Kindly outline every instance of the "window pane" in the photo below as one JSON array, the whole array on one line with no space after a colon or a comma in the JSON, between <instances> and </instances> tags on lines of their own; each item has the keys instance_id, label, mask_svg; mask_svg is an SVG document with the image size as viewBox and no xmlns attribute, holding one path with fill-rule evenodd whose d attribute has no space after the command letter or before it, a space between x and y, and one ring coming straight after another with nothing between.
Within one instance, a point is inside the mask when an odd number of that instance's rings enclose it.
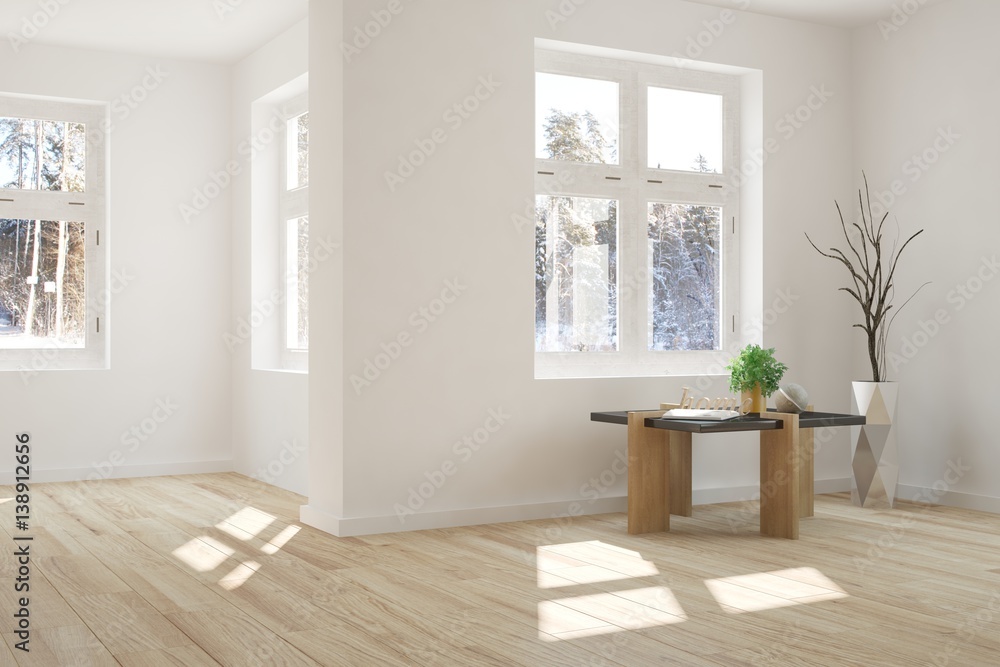
<instances>
[{"instance_id":1,"label":"window pane","mask_svg":"<svg viewBox=\"0 0 1000 667\"><path fill-rule=\"evenodd\" d=\"M0 187L11 189L83 192L85 187L86 125L78 123L47 121L20 118L0 117Z\"/></svg>"},{"instance_id":2,"label":"window pane","mask_svg":"<svg viewBox=\"0 0 1000 667\"><path fill-rule=\"evenodd\" d=\"M536 350L554 352L585 351L616 351L618 342L617 278L618 202L614 200L572 197L537 196L536 201L536 245L535 260Z\"/></svg>"},{"instance_id":3,"label":"window pane","mask_svg":"<svg viewBox=\"0 0 1000 667\"><path fill-rule=\"evenodd\" d=\"M715 207L668 203L648 203L648 233L647 268L650 279L648 307L648 341L650 350L720 350L721 256L721 231L722 208Z\"/></svg>"},{"instance_id":4,"label":"window pane","mask_svg":"<svg viewBox=\"0 0 1000 667\"><path fill-rule=\"evenodd\" d=\"M289 349L308 349L308 276L309 270L308 215L288 220L286 224L286 264L288 268L286 302L286 344Z\"/></svg>"},{"instance_id":5,"label":"window pane","mask_svg":"<svg viewBox=\"0 0 1000 667\"><path fill-rule=\"evenodd\" d=\"M723 168L723 98L719 95L700 93L666 88L648 87L648 168L721 173Z\"/></svg>"},{"instance_id":6,"label":"window pane","mask_svg":"<svg viewBox=\"0 0 1000 667\"><path fill-rule=\"evenodd\" d=\"M287 121L286 135L287 139L287 189L291 190L308 185L308 149L309 135L308 112Z\"/></svg>"},{"instance_id":7,"label":"window pane","mask_svg":"<svg viewBox=\"0 0 1000 667\"><path fill-rule=\"evenodd\" d=\"M85 276L85 240L84 223L78 222L0 219L0 348L83 347L85 342L86 313Z\"/></svg>"},{"instance_id":8,"label":"window pane","mask_svg":"<svg viewBox=\"0 0 1000 667\"><path fill-rule=\"evenodd\" d=\"M616 82L538 72L536 76L536 157L587 163L619 164L618 148L619 142L619 86Z\"/></svg>"}]
</instances>

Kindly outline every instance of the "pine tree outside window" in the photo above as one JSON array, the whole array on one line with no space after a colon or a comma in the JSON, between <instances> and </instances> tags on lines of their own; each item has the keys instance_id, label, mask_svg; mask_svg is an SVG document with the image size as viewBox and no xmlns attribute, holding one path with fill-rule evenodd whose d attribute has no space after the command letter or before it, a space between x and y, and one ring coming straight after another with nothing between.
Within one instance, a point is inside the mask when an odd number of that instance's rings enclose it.
<instances>
[{"instance_id":1,"label":"pine tree outside window","mask_svg":"<svg viewBox=\"0 0 1000 667\"><path fill-rule=\"evenodd\" d=\"M591 377L701 373L736 339L735 326L739 295L738 245L739 79L734 76L643 63L540 50L536 52L535 348L537 377Z\"/></svg>"}]
</instances>

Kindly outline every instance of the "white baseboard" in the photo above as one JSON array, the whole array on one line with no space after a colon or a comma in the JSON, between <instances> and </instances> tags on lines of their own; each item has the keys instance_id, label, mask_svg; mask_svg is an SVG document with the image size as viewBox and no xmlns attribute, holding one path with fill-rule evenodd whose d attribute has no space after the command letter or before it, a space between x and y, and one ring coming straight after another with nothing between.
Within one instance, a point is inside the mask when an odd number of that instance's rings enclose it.
<instances>
[{"instance_id":1,"label":"white baseboard","mask_svg":"<svg viewBox=\"0 0 1000 667\"><path fill-rule=\"evenodd\" d=\"M759 491L759 484L750 486L717 488L713 489L695 489L692 494L692 505L702 505L732 502L740 502L750 500L756 497ZM814 485L815 494L850 492L850 478L835 478L835 479L815 480Z\"/></svg>"},{"instance_id":2,"label":"white baseboard","mask_svg":"<svg viewBox=\"0 0 1000 667\"><path fill-rule=\"evenodd\" d=\"M851 480L848 476L847 478L839 478L814 481L814 490L815 494L823 494L851 492Z\"/></svg>"},{"instance_id":3,"label":"white baseboard","mask_svg":"<svg viewBox=\"0 0 1000 667\"><path fill-rule=\"evenodd\" d=\"M431 512L419 512L403 516L391 515L368 517L344 518L335 517L310 506L303 506L300 511L300 518L304 523L341 537L420 530L565 517L575 510L574 505L580 510L576 515L615 513L626 511L626 497L600 498L595 501L572 501Z\"/></svg>"},{"instance_id":4,"label":"white baseboard","mask_svg":"<svg viewBox=\"0 0 1000 667\"><path fill-rule=\"evenodd\" d=\"M1000 514L1000 498L952 491L939 491L929 488L900 484L897 488L897 498L922 503L932 503L946 506Z\"/></svg>"},{"instance_id":5,"label":"white baseboard","mask_svg":"<svg viewBox=\"0 0 1000 667\"><path fill-rule=\"evenodd\" d=\"M319 509L311 505L302 505L300 508L300 521L305 524L331 534L338 537L348 537L341 532L341 519L334 515Z\"/></svg>"},{"instance_id":6,"label":"white baseboard","mask_svg":"<svg viewBox=\"0 0 1000 667\"><path fill-rule=\"evenodd\" d=\"M307 504L300 508L300 521L340 537L344 537L508 522L559 518L571 515L578 516L624 512L628 509L625 495L584 501L576 500L571 501L430 512L416 512L402 516L390 515L348 518L335 516ZM756 496L759 486L753 486L695 490L691 501L697 505L744 501ZM850 490L850 479L816 480L816 493L832 493Z\"/></svg>"},{"instance_id":7,"label":"white baseboard","mask_svg":"<svg viewBox=\"0 0 1000 667\"><path fill-rule=\"evenodd\" d=\"M222 461L188 462L161 464L116 466L104 472L94 468L48 469L31 468L31 482L36 483L85 481L90 480L133 478L192 474L234 472L234 463L231 459ZM0 484L8 485L14 483L14 471L6 471L0 474Z\"/></svg>"}]
</instances>

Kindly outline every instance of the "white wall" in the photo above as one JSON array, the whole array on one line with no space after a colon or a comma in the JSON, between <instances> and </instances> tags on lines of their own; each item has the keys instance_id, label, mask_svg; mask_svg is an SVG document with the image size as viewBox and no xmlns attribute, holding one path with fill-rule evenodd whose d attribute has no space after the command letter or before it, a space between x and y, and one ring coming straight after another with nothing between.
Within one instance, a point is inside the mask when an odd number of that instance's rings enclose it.
<instances>
[{"instance_id":1,"label":"white wall","mask_svg":"<svg viewBox=\"0 0 1000 667\"><path fill-rule=\"evenodd\" d=\"M278 245L273 237L268 244L261 234L251 240L251 176L253 169L246 151L240 151L240 146L255 145L275 149L274 142L266 143L268 134L251 127L251 106L255 101L308 72L308 21L303 20L234 67L232 91L231 155L241 168L233 183L232 256L233 301L232 306L232 384L233 400L232 423L235 465L237 471L289 490L306 494L308 459L305 452L308 442L308 379L305 374L251 369L251 344L241 323L256 323L252 313L263 314L262 306L253 304L267 304L273 287L257 275L253 294L251 290L251 255L259 260L272 259L273 279L278 277ZM275 311L253 330L253 335L260 335L269 327L277 329L280 319L280 311ZM258 224L270 224L276 235L278 220L257 220ZM262 270L262 262L258 261L255 268Z\"/></svg>"},{"instance_id":2,"label":"white wall","mask_svg":"<svg viewBox=\"0 0 1000 667\"><path fill-rule=\"evenodd\" d=\"M231 469L230 394L230 362L221 337L229 326L230 280L228 253L230 238L228 194L222 195L187 225L180 212L229 154L229 67L40 46L26 45L15 56L10 49L0 50L0 92L107 101L121 100L112 112L109 225L112 273L128 276L127 285L112 283L110 371L45 372L24 382L17 372L0 373L0 393L3 397L0 431L7 434L29 430L35 439L33 476L35 481L82 479L88 476L170 474ZM159 399L176 404L173 414L134 448L121 441L134 426L152 431L152 416ZM131 108L121 99L143 83L149 66L167 75ZM2 457L0 470L9 475L13 459ZM113 469L103 462L120 461Z\"/></svg>"},{"instance_id":3,"label":"white wall","mask_svg":"<svg viewBox=\"0 0 1000 667\"><path fill-rule=\"evenodd\" d=\"M913 496L943 481L949 490L944 502L1000 511L1000 484L995 473L1000 467L994 420L997 368L995 349L1000 286L995 259L1000 240L996 209L996 185L1000 178L1000 126L1000 91L996 85L1000 62L995 29L1000 23L1000 4L989 0L957 0L925 8L895 25L899 30L870 26L855 33L855 172L865 169L874 190L887 191L898 180L900 194L890 209L904 231L926 230L899 263L899 295L906 295L922 282L933 281L902 312L894 326L890 351L898 355L889 376L900 381L899 431L902 495ZM969 467L956 482L948 464L960 462ZM925 153L924 168L912 159ZM944 325L930 325L939 314ZM956 136L945 141L949 129Z\"/></svg>"},{"instance_id":4,"label":"white wall","mask_svg":"<svg viewBox=\"0 0 1000 667\"><path fill-rule=\"evenodd\" d=\"M847 411L852 342L842 327L848 304L809 286L831 278L808 254L802 231L828 230L833 199L850 196L852 164L850 136L850 34L846 31L742 13L717 36L721 9L668 0L592 0L553 25L549 20L559 3L529 0L505 3L462 0L410 3L348 62L330 57L341 34L350 43L386 2L350 2L341 31L335 9L312 7L312 33L332 36L321 60L315 46L311 63L311 98L339 99L337 68L344 67L344 247L343 374L339 367L339 332L311 340L310 410L343 410L343 440L337 422L311 423L311 452L329 456L321 466L314 458L308 521L342 534L563 514L577 501L585 512L623 509L624 477L617 476L596 501L586 482L611 469L625 442L625 428L589 422L590 411L644 407L677 397L695 378L567 380L533 380L532 234L515 231L510 214L524 211L533 198L533 48L537 37L664 55L685 54L690 40L709 35L699 59L763 70L763 133L780 147L766 164L763 306L769 307L784 289L798 300L765 331L764 339L791 368L788 379L806 385L818 406ZM696 502L749 496L758 476L756 437L721 436L700 441L695 452ZM383 175L440 126L448 138L407 181L390 192ZM817 477L843 489L849 471L847 434L841 434L818 454ZM456 129L442 115L476 89L482 76L501 82L495 94ZM457 469L403 525L393 509L450 461ZM411 334L412 342L361 392L349 381L401 334ZM502 410L510 419L466 462L453 445L486 425L491 410ZM448 280L458 280L467 290L423 331L418 312L439 297ZM777 124L823 87L834 94L790 134ZM339 300L338 285L312 286L312 313ZM336 171L338 153L313 150L311 169ZM313 219L341 215L336 202L312 200ZM343 487L343 495L317 496L322 481ZM715 378L704 393L728 394L724 378Z\"/></svg>"}]
</instances>

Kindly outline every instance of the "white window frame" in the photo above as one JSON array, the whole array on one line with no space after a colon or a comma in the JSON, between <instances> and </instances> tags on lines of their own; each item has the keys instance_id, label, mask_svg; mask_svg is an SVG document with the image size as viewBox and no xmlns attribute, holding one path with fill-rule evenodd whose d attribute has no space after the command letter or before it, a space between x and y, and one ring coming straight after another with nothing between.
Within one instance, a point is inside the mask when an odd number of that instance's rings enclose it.
<instances>
[{"instance_id":1,"label":"white window frame","mask_svg":"<svg viewBox=\"0 0 1000 667\"><path fill-rule=\"evenodd\" d=\"M82 370L110 368L109 329L110 294L108 290L108 252L110 244L107 215L108 148L107 131L110 126L108 104L79 102L48 98L0 94L0 116L64 122L83 123L86 127L86 171L85 192L0 189L0 217L7 219L21 219L81 222L85 224L85 257L86 329L84 348L61 348L56 345L19 349L0 349L0 370L30 372L49 370Z\"/></svg>"},{"instance_id":2,"label":"white window frame","mask_svg":"<svg viewBox=\"0 0 1000 667\"><path fill-rule=\"evenodd\" d=\"M618 200L618 352L535 352L535 372L536 378L623 377L706 374L717 371L721 352L739 344L739 247L740 82L737 76L699 70L537 49L534 71L612 81L619 83L619 165L591 164L535 158L535 190L538 195L587 197ZM663 202L721 207L722 284L720 323L720 351L652 351L648 349L648 308L649 276L646 268L647 202ZM646 140L647 89L650 85L719 95L723 97L724 144L722 172L715 174L648 168Z\"/></svg>"},{"instance_id":3,"label":"white window frame","mask_svg":"<svg viewBox=\"0 0 1000 667\"><path fill-rule=\"evenodd\" d=\"M309 215L309 188L308 184L292 189L288 189L289 150L288 121L308 112L308 92L288 101L281 106L280 113L284 121L281 142L278 193L280 256L279 266L281 288L285 290L285 301L281 316L281 347L280 355L282 367L289 370L306 371L308 367L308 349L290 345L289 338L293 309L297 310L297 299L292 299L291 286L292 278L297 279L297 247L290 247L288 222Z\"/></svg>"}]
</instances>

